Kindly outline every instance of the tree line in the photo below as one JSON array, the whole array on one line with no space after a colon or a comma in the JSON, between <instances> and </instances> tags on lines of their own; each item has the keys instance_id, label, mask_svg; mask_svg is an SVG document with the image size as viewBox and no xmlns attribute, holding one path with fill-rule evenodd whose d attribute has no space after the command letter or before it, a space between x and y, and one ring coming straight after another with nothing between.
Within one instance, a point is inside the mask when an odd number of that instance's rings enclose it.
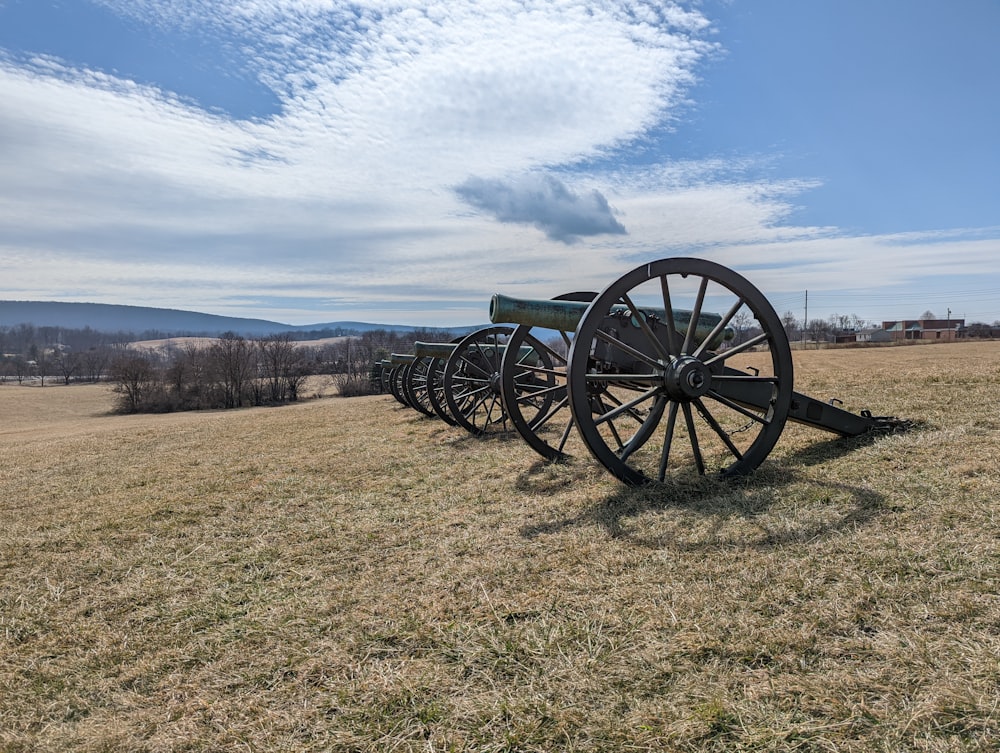
<instances>
[{"instance_id":1,"label":"tree line","mask_svg":"<svg viewBox=\"0 0 1000 753\"><path fill-rule=\"evenodd\" d=\"M233 408L280 404L299 401L306 378L317 375L328 375L341 396L354 396L373 393L378 388L373 376L374 364L394 352L411 352L415 339L448 340L449 333L429 330L417 330L405 333L374 330L355 336L344 336L316 345L296 341L289 333L274 334L260 339L249 339L227 332L206 346L187 345L153 352L130 349L118 354L110 364L109 373L118 397L117 410L124 413Z\"/></svg>"},{"instance_id":2,"label":"tree line","mask_svg":"<svg viewBox=\"0 0 1000 753\"><path fill-rule=\"evenodd\" d=\"M248 338L229 332L205 345L175 344L151 351L134 347L136 340L169 338L171 333L100 332L89 328L75 329L21 325L0 327L0 382L34 380L44 386L48 379L63 383L111 381L116 394L116 410L123 412L157 412L238 407L286 403L301 399L304 381L311 375L329 375L339 394L346 396L369 394L375 387L372 378L374 364L394 352L410 353L415 340L448 342L454 336L450 331L423 329L402 332L379 329L349 335L325 329L312 334L323 335L324 340L300 341L301 333L283 333L260 338Z\"/></svg>"},{"instance_id":3,"label":"tree line","mask_svg":"<svg viewBox=\"0 0 1000 753\"><path fill-rule=\"evenodd\" d=\"M88 328L71 329L22 323L15 326L0 326L0 383L10 380L22 383L27 379L39 379L44 386L46 378L54 378L68 384L72 381L100 381L106 377L108 366L115 352L124 349L132 336L124 332L105 333Z\"/></svg>"},{"instance_id":4,"label":"tree line","mask_svg":"<svg viewBox=\"0 0 1000 753\"><path fill-rule=\"evenodd\" d=\"M303 382L313 370L312 355L307 349L297 347L288 336L275 335L259 340L252 340L227 332L207 346L187 345L155 351L127 349L117 354L109 365L109 376L118 397L116 408L121 413L154 412L224 408L236 408L252 405L278 404L298 400Z\"/></svg>"}]
</instances>

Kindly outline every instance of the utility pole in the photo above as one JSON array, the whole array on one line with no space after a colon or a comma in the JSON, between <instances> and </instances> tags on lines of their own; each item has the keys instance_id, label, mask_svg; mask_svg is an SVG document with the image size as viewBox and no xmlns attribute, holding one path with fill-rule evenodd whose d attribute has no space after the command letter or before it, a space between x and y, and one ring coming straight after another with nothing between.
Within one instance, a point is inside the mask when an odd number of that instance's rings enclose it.
<instances>
[{"instance_id":1,"label":"utility pole","mask_svg":"<svg viewBox=\"0 0 1000 753\"><path fill-rule=\"evenodd\" d=\"M805 345L806 339L806 333L808 326L808 289L805 292L805 308L803 325L802 330L803 345Z\"/></svg>"}]
</instances>

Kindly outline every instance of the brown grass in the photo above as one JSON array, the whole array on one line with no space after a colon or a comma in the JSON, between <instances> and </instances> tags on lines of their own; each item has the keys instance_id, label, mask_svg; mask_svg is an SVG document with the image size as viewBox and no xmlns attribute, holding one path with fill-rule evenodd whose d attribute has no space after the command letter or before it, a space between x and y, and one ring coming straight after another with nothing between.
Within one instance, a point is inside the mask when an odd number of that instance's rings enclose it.
<instances>
[{"instance_id":1,"label":"brown grass","mask_svg":"<svg viewBox=\"0 0 1000 753\"><path fill-rule=\"evenodd\" d=\"M1000 438L1000 343L916 348L796 353L797 390L924 422L909 434L848 442L790 425L766 464L749 481L727 485L707 479L670 487L627 490L586 458L547 466L517 439L479 441L380 397L312 401L279 409L145 416L106 416L112 397L105 387L0 388L0 751L663 751L993 751L1000 736L1000 545L998 445Z\"/></svg>"}]
</instances>

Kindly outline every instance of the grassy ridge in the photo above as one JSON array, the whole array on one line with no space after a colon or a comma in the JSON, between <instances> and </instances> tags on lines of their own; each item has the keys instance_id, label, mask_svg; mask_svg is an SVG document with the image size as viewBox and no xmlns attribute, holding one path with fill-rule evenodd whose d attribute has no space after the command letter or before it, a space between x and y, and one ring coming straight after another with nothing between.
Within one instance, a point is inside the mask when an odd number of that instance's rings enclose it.
<instances>
[{"instance_id":1,"label":"grassy ridge","mask_svg":"<svg viewBox=\"0 0 1000 753\"><path fill-rule=\"evenodd\" d=\"M1000 442L1000 345L988 343L869 351L795 353L797 390L921 421L921 429L904 435L850 442L792 425L754 478L735 485L700 479L662 489L625 489L587 458L546 466L519 439L480 441L400 407L387 397L315 401L280 409L143 417L102 416L106 388L0 388L0 746L0 750L576 751L669 750L991 750L1000 736L1000 546L998 446Z\"/></svg>"}]
</instances>

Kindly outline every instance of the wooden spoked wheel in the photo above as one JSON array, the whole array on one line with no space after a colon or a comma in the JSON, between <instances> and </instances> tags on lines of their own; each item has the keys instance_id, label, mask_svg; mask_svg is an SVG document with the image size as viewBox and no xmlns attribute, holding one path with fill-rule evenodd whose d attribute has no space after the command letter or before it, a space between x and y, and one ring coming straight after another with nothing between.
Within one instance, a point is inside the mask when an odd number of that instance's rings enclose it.
<instances>
[{"instance_id":1,"label":"wooden spoked wheel","mask_svg":"<svg viewBox=\"0 0 1000 753\"><path fill-rule=\"evenodd\" d=\"M553 331L552 337L543 342L530 334L540 330L527 325L520 325L511 334L502 363L502 396L507 413L513 427L532 448L546 459L556 459L564 456L568 443L576 437L567 391L567 375L568 353L571 343L572 331ZM558 296L552 300L590 302L598 295L593 292L577 292ZM526 357L523 347L529 343L541 357L533 359Z\"/></svg>"},{"instance_id":2,"label":"wooden spoked wheel","mask_svg":"<svg viewBox=\"0 0 1000 753\"><path fill-rule=\"evenodd\" d=\"M451 426L457 425L457 421L450 413L444 391L444 371L447 360L440 358L432 358L427 375L428 401L437 416Z\"/></svg>"},{"instance_id":3,"label":"wooden spoked wheel","mask_svg":"<svg viewBox=\"0 0 1000 753\"><path fill-rule=\"evenodd\" d=\"M392 366L388 374L387 384L390 394L402 405L409 407L409 403L404 393L403 382L405 375L406 364L397 364Z\"/></svg>"},{"instance_id":4,"label":"wooden spoked wheel","mask_svg":"<svg viewBox=\"0 0 1000 753\"><path fill-rule=\"evenodd\" d=\"M404 393L410 406L429 417L438 417L430 401L429 386L429 376L432 362L437 359L426 357L415 358L413 362L407 366L403 383Z\"/></svg>"},{"instance_id":5,"label":"wooden spoked wheel","mask_svg":"<svg viewBox=\"0 0 1000 753\"><path fill-rule=\"evenodd\" d=\"M480 435L510 431L511 427L502 398L501 369L504 355L514 328L507 326L492 326L474 332L460 341L446 363L444 375L444 391L449 410L456 422L474 434ZM542 397L536 403L537 410L544 410L550 397ZM530 351L532 346L530 342L524 346L525 352Z\"/></svg>"},{"instance_id":6,"label":"wooden spoked wheel","mask_svg":"<svg viewBox=\"0 0 1000 753\"><path fill-rule=\"evenodd\" d=\"M726 267L700 259L670 258L642 265L615 281L591 302L577 329L568 356L568 388L571 414L590 453L620 480L632 484L672 479L686 473L704 474L714 470L731 477L754 470L770 454L782 431L791 405L793 375L791 353L782 323L764 296L746 279ZM723 312L711 319L703 312Z\"/></svg>"}]
</instances>

